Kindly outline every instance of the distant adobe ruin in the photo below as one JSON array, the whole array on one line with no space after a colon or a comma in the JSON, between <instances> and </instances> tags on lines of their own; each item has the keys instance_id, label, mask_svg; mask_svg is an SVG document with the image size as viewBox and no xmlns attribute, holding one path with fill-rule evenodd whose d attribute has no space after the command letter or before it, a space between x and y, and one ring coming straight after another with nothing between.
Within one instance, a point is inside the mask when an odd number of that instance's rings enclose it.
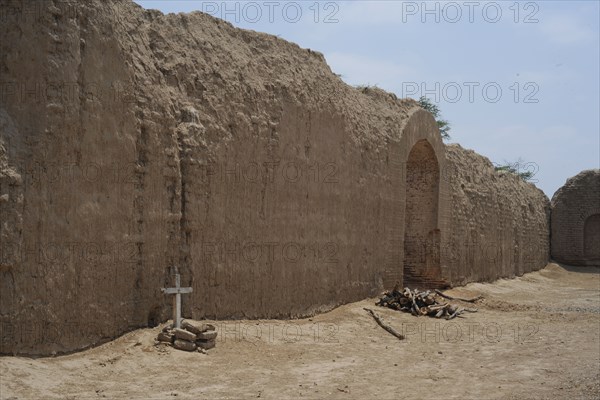
<instances>
[{"instance_id":1,"label":"distant adobe ruin","mask_svg":"<svg viewBox=\"0 0 600 400\"><path fill-rule=\"evenodd\" d=\"M170 300L159 291L171 282L169 267L179 266L183 286L194 288L184 303L185 318L290 318L309 315L372 296L398 282L418 287L438 287L519 275L545 267L549 257L549 200L540 190L513 175L499 175L488 159L457 145L444 146L434 118L415 103L378 89L350 87L331 71L321 54L266 34L242 30L201 13L167 15L140 7L129 1L77 3L77 13L65 13L51 2L41 2L39 19L9 19L0 26L0 72L4 89L0 104L0 325L2 329L0 353L41 354L78 350L113 338L129 330L165 321L170 315Z\"/></svg>"},{"instance_id":2,"label":"distant adobe ruin","mask_svg":"<svg viewBox=\"0 0 600 400\"><path fill-rule=\"evenodd\" d=\"M569 179L554 195L552 199L551 240L552 258L560 262L573 265L587 265L600 266L600 169L584 171Z\"/></svg>"}]
</instances>

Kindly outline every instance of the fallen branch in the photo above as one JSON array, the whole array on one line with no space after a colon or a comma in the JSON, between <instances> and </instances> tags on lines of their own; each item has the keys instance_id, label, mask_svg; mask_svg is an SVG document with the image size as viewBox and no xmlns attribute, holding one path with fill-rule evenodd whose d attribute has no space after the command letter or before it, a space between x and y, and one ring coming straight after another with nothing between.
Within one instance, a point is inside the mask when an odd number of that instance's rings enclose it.
<instances>
[{"instance_id":1,"label":"fallen branch","mask_svg":"<svg viewBox=\"0 0 600 400\"><path fill-rule=\"evenodd\" d=\"M435 288L435 292L442 297L443 297L450 300L455 300L473 303L483 298L483 296L482 295L469 299L462 298L458 297L453 297L446 294Z\"/></svg>"},{"instance_id":2,"label":"fallen branch","mask_svg":"<svg viewBox=\"0 0 600 400\"><path fill-rule=\"evenodd\" d=\"M366 308L363 309L368 312L382 328L400 340L404 340L405 336L399 333L394 329L388 325L384 323L381 319L373 310Z\"/></svg>"},{"instance_id":3,"label":"fallen branch","mask_svg":"<svg viewBox=\"0 0 600 400\"><path fill-rule=\"evenodd\" d=\"M440 298L443 297L453 300L459 300L473 302L481 298L469 299L455 298L438 291L433 292L428 290L423 292L406 288L401 293L396 286L392 292L385 292L376 305L410 313L415 316L426 316L438 318L452 319L460 316L465 312L477 312L477 309L466 309L446 302ZM435 296L436 292L441 296Z\"/></svg>"}]
</instances>

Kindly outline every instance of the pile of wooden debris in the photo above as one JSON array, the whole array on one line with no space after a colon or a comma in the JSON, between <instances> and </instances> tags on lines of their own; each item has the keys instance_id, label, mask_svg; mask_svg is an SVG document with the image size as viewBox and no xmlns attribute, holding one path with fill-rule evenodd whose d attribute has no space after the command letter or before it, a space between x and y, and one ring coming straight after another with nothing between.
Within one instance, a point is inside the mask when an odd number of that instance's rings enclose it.
<instances>
[{"instance_id":1,"label":"pile of wooden debris","mask_svg":"<svg viewBox=\"0 0 600 400\"><path fill-rule=\"evenodd\" d=\"M181 324L181 328L174 328L170 326L165 327L159 334L157 338L158 342L166 343L180 350L189 351L196 351L203 352L216 346L217 333L214 325L183 320Z\"/></svg>"},{"instance_id":2,"label":"pile of wooden debris","mask_svg":"<svg viewBox=\"0 0 600 400\"><path fill-rule=\"evenodd\" d=\"M389 292L385 292L376 305L390 308L401 311L409 312L416 316L428 316L438 318L452 319L460 315L465 312L476 312L478 309L465 308L450 304L439 298L441 297L451 300L459 300L473 303L481 298L481 296L471 299L456 298L446 295L438 290L431 291L429 290L425 291L413 290L405 287L401 292L397 287Z\"/></svg>"}]
</instances>

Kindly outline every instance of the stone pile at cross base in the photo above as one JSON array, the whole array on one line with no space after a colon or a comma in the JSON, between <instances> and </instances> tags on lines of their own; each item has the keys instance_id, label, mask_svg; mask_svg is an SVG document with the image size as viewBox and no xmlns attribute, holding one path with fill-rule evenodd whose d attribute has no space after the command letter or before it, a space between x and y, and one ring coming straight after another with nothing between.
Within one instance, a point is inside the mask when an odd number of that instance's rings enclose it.
<instances>
[{"instance_id":1,"label":"stone pile at cross base","mask_svg":"<svg viewBox=\"0 0 600 400\"><path fill-rule=\"evenodd\" d=\"M217 333L214 325L184 320L181 324L181 328L175 328L170 325L166 326L159 334L157 338L158 343L163 343L172 346L177 349L185 351L197 351L202 352L216 347L216 341Z\"/></svg>"}]
</instances>

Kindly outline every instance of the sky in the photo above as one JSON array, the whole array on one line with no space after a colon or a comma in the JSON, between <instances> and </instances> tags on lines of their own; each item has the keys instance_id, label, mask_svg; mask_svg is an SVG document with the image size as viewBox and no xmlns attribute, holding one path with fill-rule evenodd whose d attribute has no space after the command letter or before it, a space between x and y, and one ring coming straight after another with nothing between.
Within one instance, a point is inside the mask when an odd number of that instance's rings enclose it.
<instances>
[{"instance_id":1,"label":"sky","mask_svg":"<svg viewBox=\"0 0 600 400\"><path fill-rule=\"evenodd\" d=\"M423 94L440 107L443 118L451 123L451 143L458 143L487 157L494 163L517 162L519 171L535 173L532 181L550 197L572 176L585 169L600 168L600 26L600 1L289 1L146 1L136 0L137 4L167 13L201 11L226 20L238 27L273 34L324 54L329 66L350 85L374 85L403 97L419 98Z\"/></svg>"}]
</instances>

